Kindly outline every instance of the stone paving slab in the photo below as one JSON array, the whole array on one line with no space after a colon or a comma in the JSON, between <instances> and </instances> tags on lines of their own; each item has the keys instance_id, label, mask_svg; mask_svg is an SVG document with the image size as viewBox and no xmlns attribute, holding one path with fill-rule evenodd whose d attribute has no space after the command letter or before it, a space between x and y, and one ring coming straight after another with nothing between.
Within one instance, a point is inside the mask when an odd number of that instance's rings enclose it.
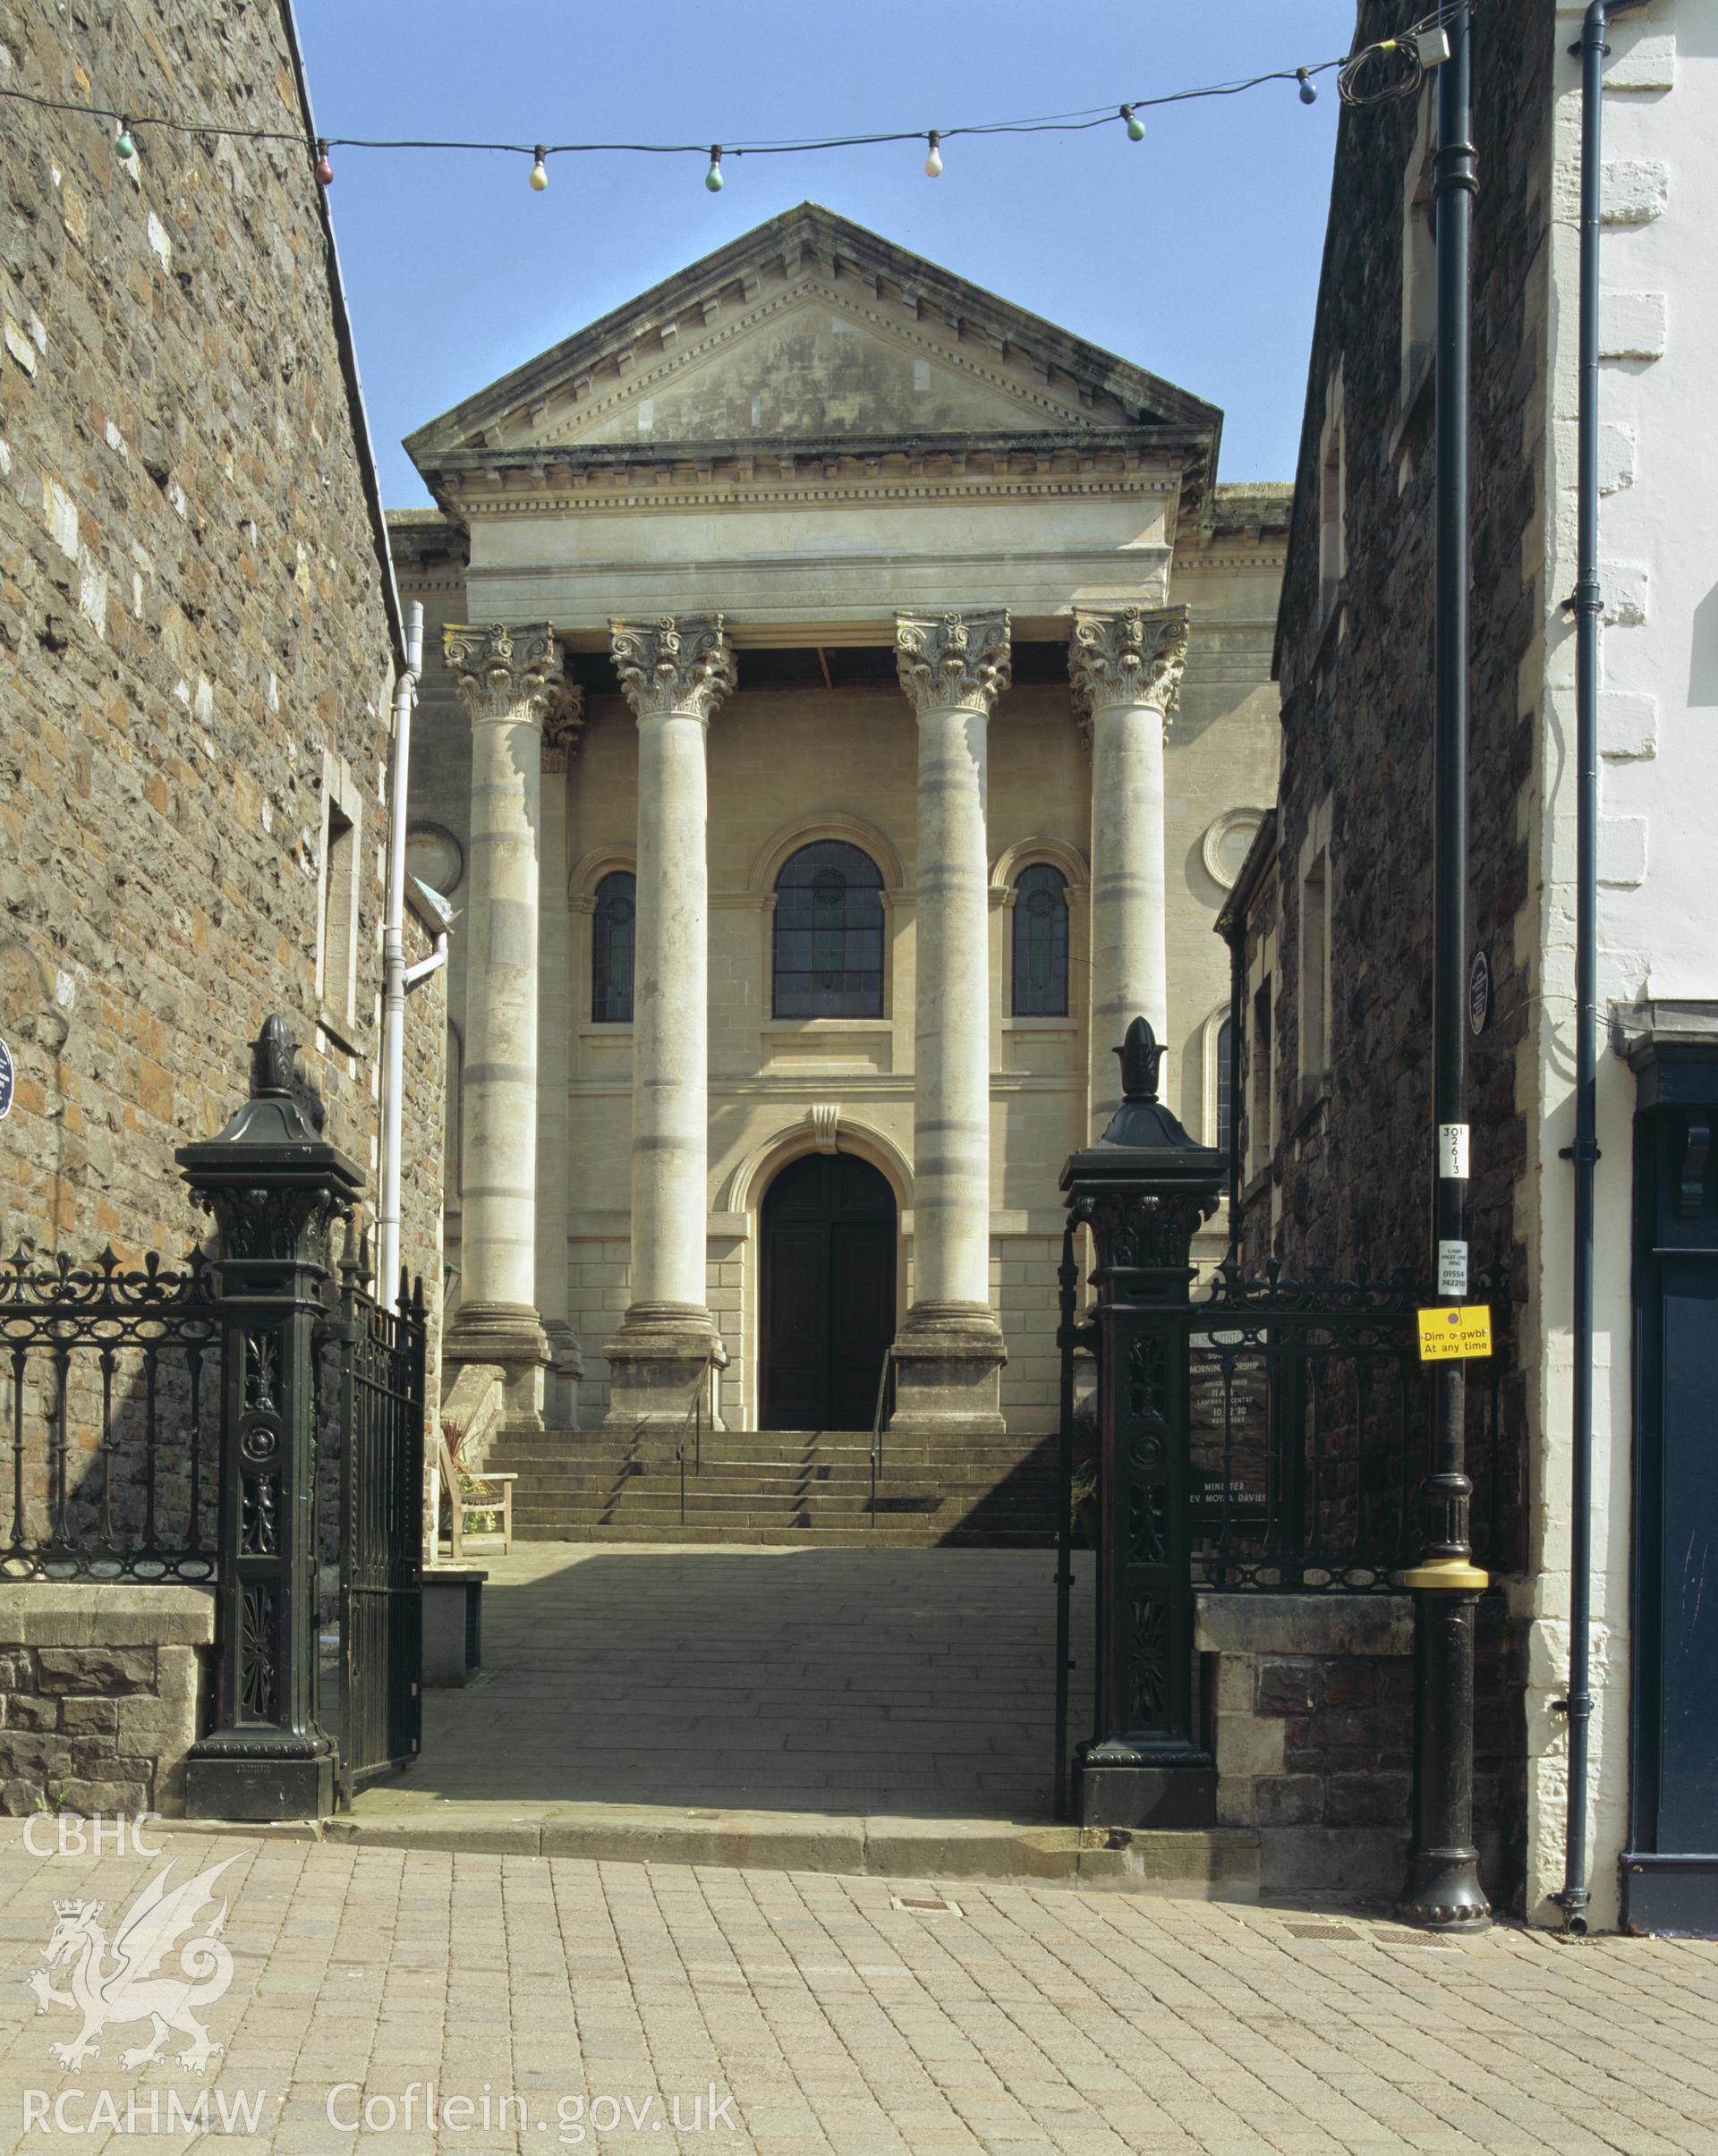
<instances>
[{"instance_id":1,"label":"stone paving slab","mask_svg":"<svg viewBox=\"0 0 1718 2156\"><path fill-rule=\"evenodd\" d=\"M425 1693L422 1758L401 1781L360 1795L358 1816L409 1806L506 1801L523 1814L538 1805L581 1804L975 1818L1041 1825L1051 1821L1054 1642L1053 1552L652 1547L534 1542L484 1558L483 1679L469 1687ZM1076 1617L1076 1736L1082 1698L1089 1698L1089 1593L1082 1581Z\"/></svg>"},{"instance_id":2,"label":"stone paving slab","mask_svg":"<svg viewBox=\"0 0 1718 2156\"><path fill-rule=\"evenodd\" d=\"M251 2156L436 2155L732 2149L750 2156L1380 2156L1402 2150L1718 2154L1718 1944L1609 1938L1576 1944L1510 1927L1455 1943L1342 1912L1065 1893L1047 1886L608 1863L164 1832L157 1856L28 1854L17 1821L0 1843L0 2152L247 2152ZM198 2009L220 2050L200 2082L173 2061L123 2067L146 2024L114 2021L78 2074L62 2069L48 2047L74 2035L78 2016L57 2005L39 2016L22 1979L40 1968L57 1900L100 1900L107 1936L168 1858L175 1882L219 1862L232 1982ZM203 2090L211 2101L210 2131L168 2130L167 2098L192 2103ZM220 2131L220 2102L253 2107L249 2131Z\"/></svg>"}]
</instances>

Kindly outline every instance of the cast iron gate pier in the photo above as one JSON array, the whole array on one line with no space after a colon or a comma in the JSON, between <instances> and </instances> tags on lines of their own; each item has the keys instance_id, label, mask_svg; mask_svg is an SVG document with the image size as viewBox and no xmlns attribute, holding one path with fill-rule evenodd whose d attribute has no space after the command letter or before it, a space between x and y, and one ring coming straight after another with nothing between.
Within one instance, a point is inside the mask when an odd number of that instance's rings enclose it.
<instances>
[{"instance_id":1,"label":"cast iron gate pier","mask_svg":"<svg viewBox=\"0 0 1718 2156\"><path fill-rule=\"evenodd\" d=\"M217 1139L182 1149L180 1163L218 1230L219 1258L192 1251L182 1270L164 1268L157 1252L130 1268L110 1249L89 1266L21 1252L0 1266L0 1582L208 1585L216 1595L215 1726L189 1755L186 1804L191 1816L258 1819L315 1816L418 1752L426 1322L421 1284L402 1284L397 1309L384 1309L370 1293L368 1259L353 1221L361 1180L355 1164L319 1136L320 1103L298 1077L293 1048L277 1016L254 1045L251 1094ZM326 1670L317 1654L324 1616L338 1625L338 1655ZM332 1229L344 1218L348 1234L337 1285L330 1260ZM324 1595L324 1561L339 1585Z\"/></svg>"}]
</instances>

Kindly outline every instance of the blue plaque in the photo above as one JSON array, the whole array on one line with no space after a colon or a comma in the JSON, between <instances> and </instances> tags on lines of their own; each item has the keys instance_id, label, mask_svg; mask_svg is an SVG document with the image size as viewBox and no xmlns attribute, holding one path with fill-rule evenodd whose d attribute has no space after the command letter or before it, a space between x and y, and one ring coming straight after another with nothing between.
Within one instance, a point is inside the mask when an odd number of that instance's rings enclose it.
<instances>
[{"instance_id":1,"label":"blue plaque","mask_svg":"<svg viewBox=\"0 0 1718 2156\"><path fill-rule=\"evenodd\" d=\"M0 1039L0 1120L4 1120L10 1111L13 1100L15 1074L13 1062L10 1049L4 1039Z\"/></svg>"}]
</instances>

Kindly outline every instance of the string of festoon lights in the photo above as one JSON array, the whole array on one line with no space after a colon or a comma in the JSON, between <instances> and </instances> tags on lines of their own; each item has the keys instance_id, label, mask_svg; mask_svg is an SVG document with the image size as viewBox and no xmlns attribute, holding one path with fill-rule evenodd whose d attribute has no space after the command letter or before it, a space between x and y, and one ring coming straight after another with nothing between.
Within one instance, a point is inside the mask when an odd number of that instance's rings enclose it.
<instances>
[{"instance_id":1,"label":"string of festoon lights","mask_svg":"<svg viewBox=\"0 0 1718 2156\"><path fill-rule=\"evenodd\" d=\"M945 146L961 138L1078 132L1119 125L1132 144L1146 140L1144 112L1195 101L1235 97L1278 83L1293 85L1303 106L1318 100L1317 78L1336 71L1340 96L1350 106L1382 103L1410 93L1423 71L1448 54L1442 27L1456 11L1453 0L1394 36L1363 47L1346 58L1268 71L1234 81L1134 98L1120 104L1011 120L970 123L947 127L715 143L600 141L547 143L434 139L311 136L294 130L258 128L55 99L13 88L0 89L0 98L112 123L114 153L125 165L140 157L140 138L151 130L188 136L296 145L306 153L318 182L326 189L335 182L333 151L492 153L529 157L528 185L539 194L549 189L550 158L611 155L708 157L703 186L713 194L725 187L724 159L802 155L906 143L924 143L923 173L932 180L943 174Z\"/></svg>"}]
</instances>

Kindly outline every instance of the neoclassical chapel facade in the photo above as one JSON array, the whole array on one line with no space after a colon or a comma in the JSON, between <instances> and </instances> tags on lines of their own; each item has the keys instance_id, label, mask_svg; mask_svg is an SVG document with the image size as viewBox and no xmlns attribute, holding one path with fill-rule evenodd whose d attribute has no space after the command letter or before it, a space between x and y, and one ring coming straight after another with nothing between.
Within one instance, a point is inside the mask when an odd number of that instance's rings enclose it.
<instances>
[{"instance_id":1,"label":"neoclassical chapel facade","mask_svg":"<svg viewBox=\"0 0 1718 2156\"><path fill-rule=\"evenodd\" d=\"M452 905L447 1361L502 1367L511 1414L562 1429L676 1427L713 1358L726 1422L748 1429L866 1428L891 1343L896 1427L978 1438L1053 1426L1059 1167L1119 1098L1113 1047L1138 1011L1169 1041L1164 1091L1195 1137L1218 1142L1227 1116L1227 957L1212 925L1276 785L1278 713L1270 666L1288 490L1218 486L1215 408L812 205L804 205L727 246L464 402L407 442L439 505L390 519L403 596L423 601L430 662L417 722L410 809L415 871Z\"/></svg>"}]
</instances>

